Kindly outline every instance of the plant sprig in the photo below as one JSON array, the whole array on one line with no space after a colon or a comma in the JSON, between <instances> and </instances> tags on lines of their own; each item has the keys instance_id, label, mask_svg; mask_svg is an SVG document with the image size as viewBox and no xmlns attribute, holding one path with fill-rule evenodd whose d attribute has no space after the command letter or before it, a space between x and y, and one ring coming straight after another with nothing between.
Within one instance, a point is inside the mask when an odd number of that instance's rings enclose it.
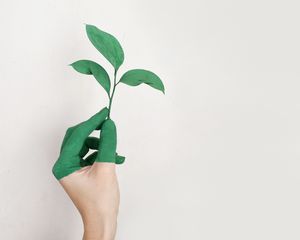
<instances>
[{"instance_id":1,"label":"plant sprig","mask_svg":"<svg viewBox=\"0 0 300 240\"><path fill-rule=\"evenodd\" d=\"M102 66L95 62L90 60L80 60L73 63L71 65L75 70L83 74L93 75L98 82L104 89L108 96L109 102L108 111L109 109L108 118L110 118L110 116L113 99L117 85L121 82L130 86L137 86L144 83L152 87L165 93L165 89L163 83L159 77L154 73L150 71L142 69L133 69L126 72L122 75L117 83L117 74L119 67L123 64L124 60L124 52L119 41L115 37L108 33L103 31L92 25L86 25L86 32L89 39L96 49L111 63L114 68L114 72L112 90L111 89L111 83L110 78L106 70Z\"/></svg>"}]
</instances>

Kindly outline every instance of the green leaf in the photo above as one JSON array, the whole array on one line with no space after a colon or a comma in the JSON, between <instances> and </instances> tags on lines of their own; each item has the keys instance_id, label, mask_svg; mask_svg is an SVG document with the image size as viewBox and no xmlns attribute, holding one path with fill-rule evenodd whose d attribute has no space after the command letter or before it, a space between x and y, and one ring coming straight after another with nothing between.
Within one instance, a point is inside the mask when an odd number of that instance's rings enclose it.
<instances>
[{"instance_id":1,"label":"green leaf","mask_svg":"<svg viewBox=\"0 0 300 240\"><path fill-rule=\"evenodd\" d=\"M92 61L88 60L81 60L77 61L69 65L71 66L77 71L84 74L90 74L88 75L92 74L90 67Z\"/></svg>"},{"instance_id":2,"label":"green leaf","mask_svg":"<svg viewBox=\"0 0 300 240\"><path fill-rule=\"evenodd\" d=\"M80 60L71 64L72 67L77 71L81 73L89 75L93 75L95 78L103 88L104 88L108 95L109 95L110 91L110 79L108 74L105 69L98 64L98 63L88 60Z\"/></svg>"},{"instance_id":3,"label":"green leaf","mask_svg":"<svg viewBox=\"0 0 300 240\"><path fill-rule=\"evenodd\" d=\"M120 44L116 38L110 34L103 31L92 25L86 25L86 29L87 35L89 39L96 49L114 66L115 70L119 70L118 69L122 64L124 60L124 53L122 48Z\"/></svg>"},{"instance_id":4,"label":"green leaf","mask_svg":"<svg viewBox=\"0 0 300 240\"><path fill-rule=\"evenodd\" d=\"M141 69L134 69L128 71L121 77L120 82L124 83L131 86L136 86L142 84L140 83L144 83L148 85L165 93L165 89L163 84L161 80L157 75L150 71Z\"/></svg>"}]
</instances>

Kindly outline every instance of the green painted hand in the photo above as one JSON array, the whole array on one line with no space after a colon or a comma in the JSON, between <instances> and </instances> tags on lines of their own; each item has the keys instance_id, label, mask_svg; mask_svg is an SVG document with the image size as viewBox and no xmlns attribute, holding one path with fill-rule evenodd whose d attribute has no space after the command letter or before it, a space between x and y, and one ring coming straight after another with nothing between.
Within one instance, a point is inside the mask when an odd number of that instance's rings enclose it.
<instances>
[{"instance_id":1,"label":"green painted hand","mask_svg":"<svg viewBox=\"0 0 300 240\"><path fill-rule=\"evenodd\" d=\"M116 153L117 139L116 127L113 121L108 118L108 108L103 108L102 110L87 120L79 124L68 129L63 140L59 157L52 169L53 174L58 180L74 172L79 170L83 167L93 165L94 162L109 162L119 164L123 163L126 157L120 156ZM95 137L90 137L90 134L95 130L100 130L100 139ZM97 150L87 157L85 157L90 149Z\"/></svg>"}]
</instances>

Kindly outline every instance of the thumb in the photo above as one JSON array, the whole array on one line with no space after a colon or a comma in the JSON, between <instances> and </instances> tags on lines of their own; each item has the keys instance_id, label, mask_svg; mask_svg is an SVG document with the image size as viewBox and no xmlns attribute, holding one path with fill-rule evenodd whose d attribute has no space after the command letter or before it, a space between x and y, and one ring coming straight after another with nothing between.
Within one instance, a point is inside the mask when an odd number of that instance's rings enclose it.
<instances>
[{"instance_id":1,"label":"thumb","mask_svg":"<svg viewBox=\"0 0 300 240\"><path fill-rule=\"evenodd\" d=\"M99 149L97 157L95 161L98 162L111 162L115 163L116 157L117 137L116 127L114 122L110 119L106 119L108 120L105 120L102 126L100 136Z\"/></svg>"}]
</instances>

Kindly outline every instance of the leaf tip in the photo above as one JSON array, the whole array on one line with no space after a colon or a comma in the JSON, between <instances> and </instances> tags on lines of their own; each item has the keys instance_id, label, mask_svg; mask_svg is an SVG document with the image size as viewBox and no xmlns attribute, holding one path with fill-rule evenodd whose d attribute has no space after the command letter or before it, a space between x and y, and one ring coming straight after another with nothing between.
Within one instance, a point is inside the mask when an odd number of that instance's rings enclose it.
<instances>
[{"instance_id":1,"label":"leaf tip","mask_svg":"<svg viewBox=\"0 0 300 240\"><path fill-rule=\"evenodd\" d=\"M73 67L75 70L76 64L76 62L75 62L68 64L69 67Z\"/></svg>"},{"instance_id":2,"label":"leaf tip","mask_svg":"<svg viewBox=\"0 0 300 240\"><path fill-rule=\"evenodd\" d=\"M96 26L89 24L85 23L86 30L93 28L96 28Z\"/></svg>"},{"instance_id":3,"label":"leaf tip","mask_svg":"<svg viewBox=\"0 0 300 240\"><path fill-rule=\"evenodd\" d=\"M86 32L90 31L91 27L95 27L93 25L86 23L84 23L85 29Z\"/></svg>"},{"instance_id":4,"label":"leaf tip","mask_svg":"<svg viewBox=\"0 0 300 240\"><path fill-rule=\"evenodd\" d=\"M165 96L165 89L164 85L160 79L162 85L160 89L159 89Z\"/></svg>"}]
</instances>

